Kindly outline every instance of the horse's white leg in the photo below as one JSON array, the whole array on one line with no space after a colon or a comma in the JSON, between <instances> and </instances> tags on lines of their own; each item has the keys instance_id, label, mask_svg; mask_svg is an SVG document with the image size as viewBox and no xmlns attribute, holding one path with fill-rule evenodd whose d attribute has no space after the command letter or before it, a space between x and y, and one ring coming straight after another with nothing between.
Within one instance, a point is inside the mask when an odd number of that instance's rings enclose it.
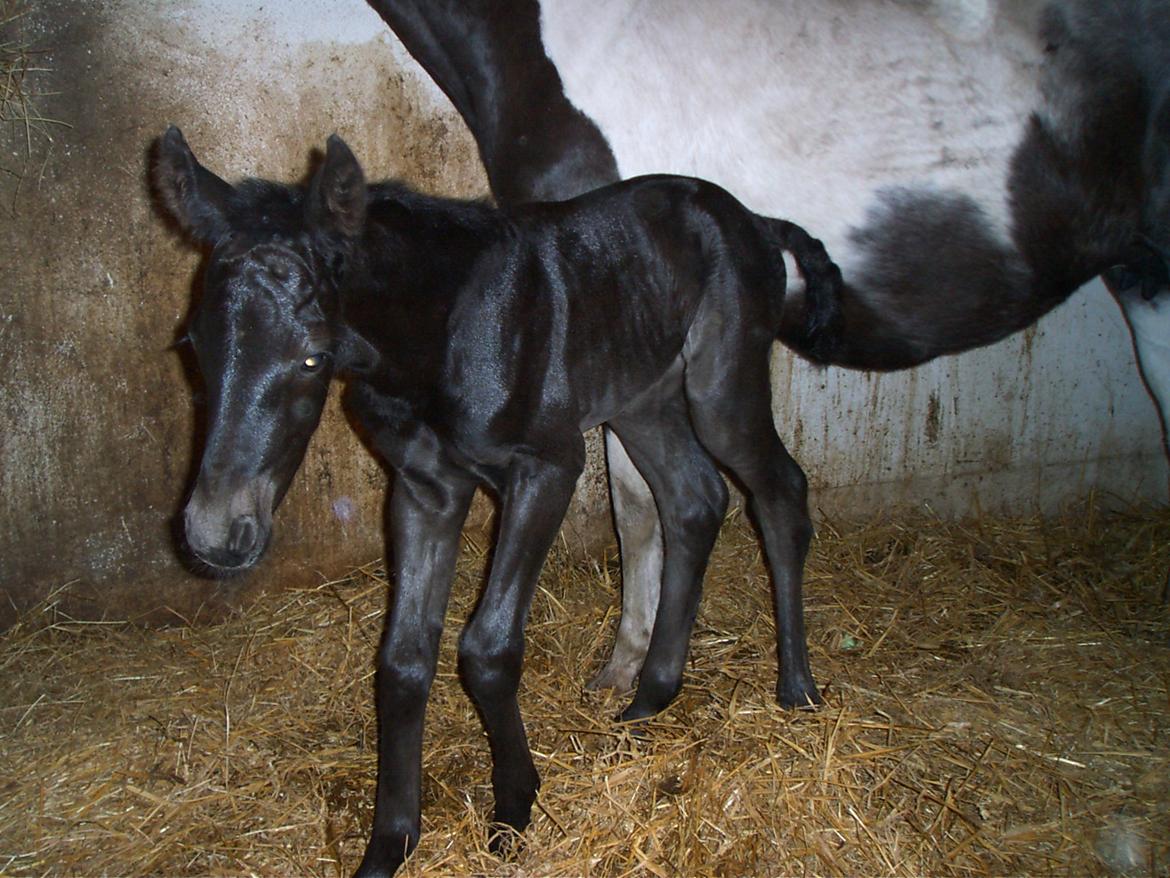
<instances>
[{"instance_id":1,"label":"horse's white leg","mask_svg":"<svg viewBox=\"0 0 1170 878\"><path fill-rule=\"evenodd\" d=\"M588 689L609 688L624 691L631 690L645 658L657 613L663 565L663 539L656 506L648 485L630 459L621 442L613 432L605 430L610 485L622 560L622 613L614 647L609 661L588 684Z\"/></svg>"},{"instance_id":2,"label":"horse's white leg","mask_svg":"<svg viewBox=\"0 0 1170 878\"><path fill-rule=\"evenodd\" d=\"M1162 422L1164 442L1170 443L1170 425L1167 420L1170 415L1170 294L1163 292L1149 300L1142 297L1135 288L1117 296L1122 307L1133 336L1135 352L1146 386L1155 402ZM1163 601L1170 601L1170 576L1163 590Z\"/></svg>"}]
</instances>

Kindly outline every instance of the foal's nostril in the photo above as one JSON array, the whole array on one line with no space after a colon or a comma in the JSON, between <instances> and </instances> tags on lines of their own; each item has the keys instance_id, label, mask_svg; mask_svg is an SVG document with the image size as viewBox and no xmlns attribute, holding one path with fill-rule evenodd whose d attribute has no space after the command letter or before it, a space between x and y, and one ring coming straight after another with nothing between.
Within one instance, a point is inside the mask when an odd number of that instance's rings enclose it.
<instances>
[{"instance_id":1,"label":"foal's nostril","mask_svg":"<svg viewBox=\"0 0 1170 878\"><path fill-rule=\"evenodd\" d=\"M235 519L230 526L228 537L228 550L239 556L244 556L251 552L255 546L257 538L257 529L255 517L248 515L244 515Z\"/></svg>"}]
</instances>

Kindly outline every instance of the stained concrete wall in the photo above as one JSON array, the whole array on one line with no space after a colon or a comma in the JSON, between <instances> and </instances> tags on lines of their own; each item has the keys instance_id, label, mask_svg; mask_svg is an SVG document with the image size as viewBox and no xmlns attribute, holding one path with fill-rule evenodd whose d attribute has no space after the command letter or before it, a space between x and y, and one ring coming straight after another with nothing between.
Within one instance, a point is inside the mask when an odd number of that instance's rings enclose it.
<instances>
[{"instance_id":1,"label":"stained concrete wall","mask_svg":"<svg viewBox=\"0 0 1170 878\"><path fill-rule=\"evenodd\" d=\"M1167 469L1159 419L1136 368L1129 334L1117 305L1097 281L1031 328L992 347L941 359L907 372L878 375L832 369L819 372L784 354L774 359L773 377L778 423L791 431L799 460L807 461L820 508L830 513L925 504L946 517L981 513L1056 513L1092 492L1109 505L1166 501Z\"/></svg>"},{"instance_id":2,"label":"stained concrete wall","mask_svg":"<svg viewBox=\"0 0 1170 878\"><path fill-rule=\"evenodd\" d=\"M92 3L40 0L20 24L24 39L46 50L30 83L40 113L71 126L50 125L27 157L17 129L2 131L4 155L27 171L23 180L0 174L5 214L0 222L0 340L5 366L0 389L0 615L51 595L57 608L84 617L190 618L216 610L253 588L319 581L379 556L384 475L349 429L334 399L277 519L275 540L266 563L246 580L216 585L186 574L176 560L171 522L190 480L196 447L191 366L171 347L196 292L200 253L177 238L152 205L146 181L148 144L171 122L179 124L204 163L226 175L297 179L330 131L342 133L373 176L401 176L426 191L477 197L487 191L472 140L454 111L362 0L274 3L257 0L104 0ZM815 502L829 513L860 513L878 506L932 500L944 511L1027 506L1050 508L1097 486L1129 499L1162 497L1166 486L1156 421L1133 368L1120 318L1103 297L1080 297L1029 332L1002 345L905 374L881 377L812 370L780 353L774 365L780 431L819 488ZM574 512L585 534L604 533L604 492L596 455Z\"/></svg>"}]
</instances>

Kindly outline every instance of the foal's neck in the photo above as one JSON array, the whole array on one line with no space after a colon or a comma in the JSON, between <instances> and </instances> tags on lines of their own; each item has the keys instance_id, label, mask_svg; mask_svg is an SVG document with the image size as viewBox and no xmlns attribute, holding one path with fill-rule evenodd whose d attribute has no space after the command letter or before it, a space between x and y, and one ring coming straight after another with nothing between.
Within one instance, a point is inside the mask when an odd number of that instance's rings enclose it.
<instances>
[{"instance_id":1,"label":"foal's neck","mask_svg":"<svg viewBox=\"0 0 1170 878\"><path fill-rule=\"evenodd\" d=\"M372 359L380 364L370 380L391 380L401 391L408 391L406 384L428 387L438 373L446 347L449 315L461 290L465 289L481 254L508 234L508 222L501 212L485 202L450 199L420 194L398 183L383 183L370 186L366 229L350 273L342 288L342 320L347 331L360 337Z\"/></svg>"}]
</instances>

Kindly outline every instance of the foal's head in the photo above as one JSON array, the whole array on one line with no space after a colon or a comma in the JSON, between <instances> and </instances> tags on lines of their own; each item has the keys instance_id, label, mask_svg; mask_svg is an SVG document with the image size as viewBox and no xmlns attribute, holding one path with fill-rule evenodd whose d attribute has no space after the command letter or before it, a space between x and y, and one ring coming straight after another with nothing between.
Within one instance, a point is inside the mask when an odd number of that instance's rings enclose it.
<instances>
[{"instance_id":1,"label":"foal's head","mask_svg":"<svg viewBox=\"0 0 1170 878\"><path fill-rule=\"evenodd\" d=\"M199 164L178 129L172 126L159 142L154 182L164 205L187 233L211 248L202 293L187 330L206 386L208 436L198 476L184 513L186 539L192 553L218 575L244 570L258 562L269 540L273 514L300 463L322 411L337 352L337 285L365 221L366 189L362 171L347 146L337 136L330 137L325 160L306 189L254 181L232 186Z\"/></svg>"}]
</instances>

